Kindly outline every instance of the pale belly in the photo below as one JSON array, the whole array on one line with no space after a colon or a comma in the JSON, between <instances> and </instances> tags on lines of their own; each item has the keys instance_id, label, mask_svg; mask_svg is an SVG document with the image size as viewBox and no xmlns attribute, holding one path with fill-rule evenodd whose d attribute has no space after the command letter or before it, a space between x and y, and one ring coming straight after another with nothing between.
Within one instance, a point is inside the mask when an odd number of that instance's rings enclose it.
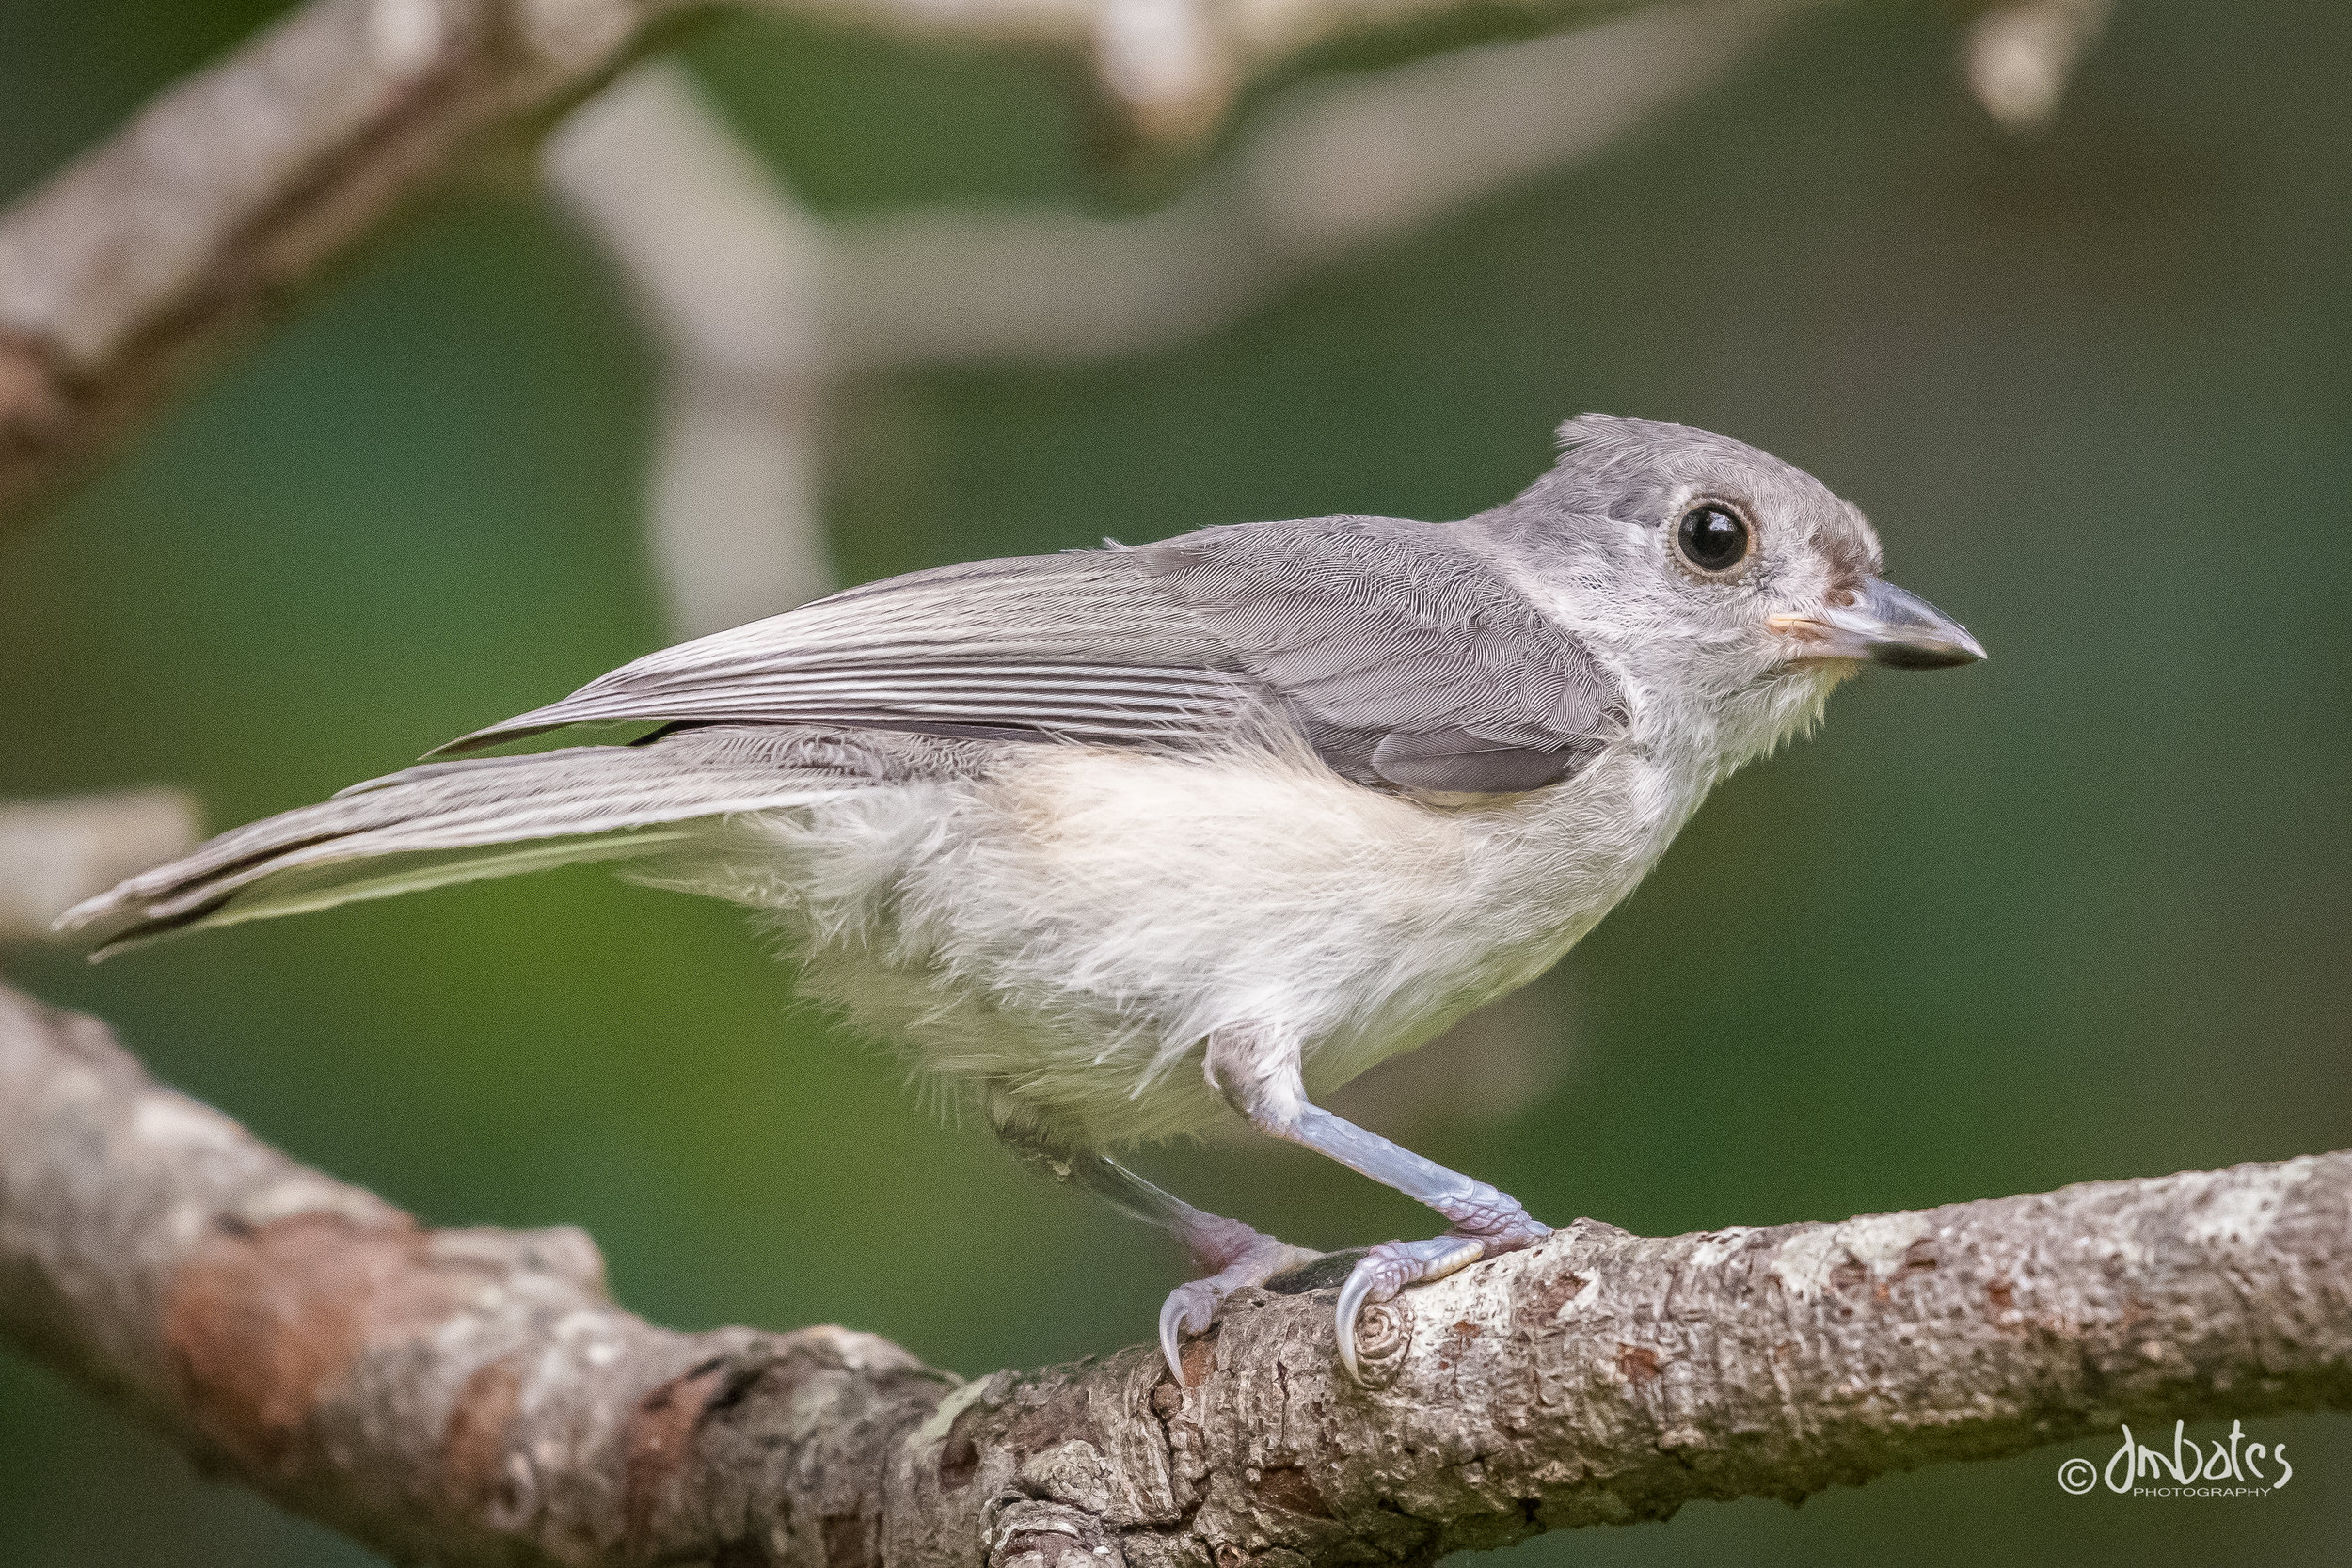
<instances>
[{"instance_id":1,"label":"pale belly","mask_svg":"<svg viewBox=\"0 0 2352 1568\"><path fill-rule=\"evenodd\" d=\"M1359 788L1308 760L1203 761L1041 746L987 779L864 791L753 826L774 857L757 895L803 946L805 988L931 1075L1014 1107L1074 1144L1102 1148L1203 1131L1232 1117L1202 1078L1201 1041L1227 1024L1284 1031L1299 1043L1310 1093L1325 1093L1386 1057L1422 1042L1461 1013L1539 974L1637 882L1692 805L1638 752L1609 753L1570 784L1498 804L1443 810Z\"/></svg>"}]
</instances>

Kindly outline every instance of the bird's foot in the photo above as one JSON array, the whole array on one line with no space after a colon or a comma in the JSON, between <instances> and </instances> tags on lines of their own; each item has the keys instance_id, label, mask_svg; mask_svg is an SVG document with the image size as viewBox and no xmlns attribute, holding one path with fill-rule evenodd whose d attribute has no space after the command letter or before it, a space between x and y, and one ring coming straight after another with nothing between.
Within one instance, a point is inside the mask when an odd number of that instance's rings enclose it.
<instances>
[{"instance_id":1,"label":"bird's foot","mask_svg":"<svg viewBox=\"0 0 2352 1568\"><path fill-rule=\"evenodd\" d=\"M1186 1238L1199 1263L1216 1272L1178 1287L1168 1295L1159 1316L1159 1341L1168 1370L1180 1386L1187 1384L1180 1354L1183 1338L1205 1333L1212 1325L1224 1300L1235 1290L1262 1285L1276 1275L1310 1263L1322 1255L1311 1250L1290 1245L1238 1222L1217 1218L1210 1224L1187 1228Z\"/></svg>"},{"instance_id":2,"label":"bird's foot","mask_svg":"<svg viewBox=\"0 0 2352 1568\"><path fill-rule=\"evenodd\" d=\"M1359 1259L1341 1290L1336 1307L1335 1334L1339 1356L1351 1380L1362 1385L1356 1341L1357 1320L1364 1306L1390 1301L1407 1286L1442 1278L1486 1258L1526 1247L1550 1234L1549 1227L1534 1220L1509 1196L1485 1189L1480 1201L1448 1216L1457 1222L1447 1235L1422 1241L1391 1241L1371 1248Z\"/></svg>"}]
</instances>

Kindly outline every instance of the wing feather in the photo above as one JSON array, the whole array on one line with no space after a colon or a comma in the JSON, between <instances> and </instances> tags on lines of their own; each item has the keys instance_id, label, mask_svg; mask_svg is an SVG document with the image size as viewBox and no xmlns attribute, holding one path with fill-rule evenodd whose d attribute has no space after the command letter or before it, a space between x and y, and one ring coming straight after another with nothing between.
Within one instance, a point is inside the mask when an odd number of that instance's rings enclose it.
<instances>
[{"instance_id":1,"label":"wing feather","mask_svg":"<svg viewBox=\"0 0 2352 1568\"><path fill-rule=\"evenodd\" d=\"M1550 621L1486 560L1438 527L1392 519L1353 517L1208 530L1136 552L1154 560L1171 589L1256 676L1288 699L1319 753L1341 774L1366 784L1443 794L1509 794L1568 778L1625 726L1626 713L1616 685L1578 638Z\"/></svg>"},{"instance_id":2,"label":"wing feather","mask_svg":"<svg viewBox=\"0 0 2352 1568\"><path fill-rule=\"evenodd\" d=\"M463 737L441 751L464 751L585 722L612 721L932 724L1035 732L1041 736L1139 744L1228 730L1263 694L1129 551L1104 551L1009 559L919 573L836 594L796 610L648 656L585 686L564 700Z\"/></svg>"},{"instance_id":3,"label":"wing feather","mask_svg":"<svg viewBox=\"0 0 2352 1568\"><path fill-rule=\"evenodd\" d=\"M58 927L100 936L105 951L193 925L215 926L578 861L638 856L671 847L691 819L787 806L884 779L892 752L835 743L806 733L713 730L694 731L645 747L580 747L532 754L425 764L347 789L327 801L284 813L221 835L187 857L138 876L65 913Z\"/></svg>"},{"instance_id":4,"label":"wing feather","mask_svg":"<svg viewBox=\"0 0 2352 1568\"><path fill-rule=\"evenodd\" d=\"M1615 689L1586 650L1447 527L1390 519L1343 517L1208 529L1154 546L983 562L886 580L639 659L548 705L463 737L442 751L460 752L587 722L819 724L1127 745L1199 746L1272 720L1291 723L1343 775L1375 787L1481 794L1537 787L1567 777L1624 723Z\"/></svg>"}]
</instances>

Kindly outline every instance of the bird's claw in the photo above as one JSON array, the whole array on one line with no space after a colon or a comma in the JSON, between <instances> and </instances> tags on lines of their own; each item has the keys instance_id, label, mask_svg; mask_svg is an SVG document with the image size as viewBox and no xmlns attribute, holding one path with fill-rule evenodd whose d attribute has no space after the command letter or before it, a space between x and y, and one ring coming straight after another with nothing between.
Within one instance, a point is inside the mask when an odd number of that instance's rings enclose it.
<instances>
[{"instance_id":1,"label":"bird's claw","mask_svg":"<svg viewBox=\"0 0 2352 1568\"><path fill-rule=\"evenodd\" d=\"M1262 1285L1271 1278L1311 1262L1322 1255L1266 1237L1236 1222L1219 1222L1221 1231L1206 1238L1215 1247L1203 1260L1223 1263L1216 1274L1179 1286L1165 1299L1159 1318L1159 1340L1166 1364L1179 1386L1187 1386L1180 1354L1183 1337L1203 1335L1213 1325L1225 1300L1236 1290Z\"/></svg>"},{"instance_id":2,"label":"bird's claw","mask_svg":"<svg viewBox=\"0 0 2352 1568\"><path fill-rule=\"evenodd\" d=\"M1181 1360L1181 1344L1184 1337L1204 1334L1213 1323L1224 1294L1211 1279L1190 1281L1172 1290L1163 1304L1158 1319L1159 1343L1169 1372L1181 1388L1186 1382Z\"/></svg>"},{"instance_id":3,"label":"bird's claw","mask_svg":"<svg viewBox=\"0 0 2352 1568\"><path fill-rule=\"evenodd\" d=\"M1363 1385L1355 1335L1359 1317L1364 1306L1390 1301L1407 1286L1438 1280L1488 1257L1526 1247L1550 1234L1549 1227L1527 1215L1516 1200L1495 1194L1496 1200L1478 1212L1455 1213L1461 1225L1454 1232L1423 1241L1391 1241L1370 1249L1359 1260L1341 1290L1336 1306L1335 1337L1340 1358L1351 1380Z\"/></svg>"},{"instance_id":4,"label":"bird's claw","mask_svg":"<svg viewBox=\"0 0 2352 1568\"><path fill-rule=\"evenodd\" d=\"M1363 1306L1390 1301L1406 1286L1443 1277L1485 1258L1487 1245L1476 1238L1448 1235L1422 1241L1391 1241L1372 1248L1359 1260L1340 1292L1336 1307L1335 1336L1340 1358L1351 1380L1362 1384L1356 1341L1357 1322Z\"/></svg>"}]
</instances>

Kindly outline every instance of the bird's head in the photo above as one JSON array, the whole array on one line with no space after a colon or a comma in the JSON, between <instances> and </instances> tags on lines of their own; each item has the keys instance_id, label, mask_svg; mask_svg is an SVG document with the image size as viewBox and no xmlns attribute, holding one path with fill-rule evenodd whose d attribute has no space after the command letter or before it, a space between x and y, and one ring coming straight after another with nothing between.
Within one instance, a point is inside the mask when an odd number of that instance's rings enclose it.
<instances>
[{"instance_id":1,"label":"bird's head","mask_svg":"<svg viewBox=\"0 0 2352 1568\"><path fill-rule=\"evenodd\" d=\"M1985 657L1983 646L1958 622L1883 578L1881 542L1862 513L1806 473L1734 439L1685 426L1587 414L1562 427L1563 454L1553 469L1493 518L1529 586L1660 714L1702 722L1732 764L1771 746L1808 722L1832 687L1866 664L1919 670L1966 664Z\"/></svg>"}]
</instances>

